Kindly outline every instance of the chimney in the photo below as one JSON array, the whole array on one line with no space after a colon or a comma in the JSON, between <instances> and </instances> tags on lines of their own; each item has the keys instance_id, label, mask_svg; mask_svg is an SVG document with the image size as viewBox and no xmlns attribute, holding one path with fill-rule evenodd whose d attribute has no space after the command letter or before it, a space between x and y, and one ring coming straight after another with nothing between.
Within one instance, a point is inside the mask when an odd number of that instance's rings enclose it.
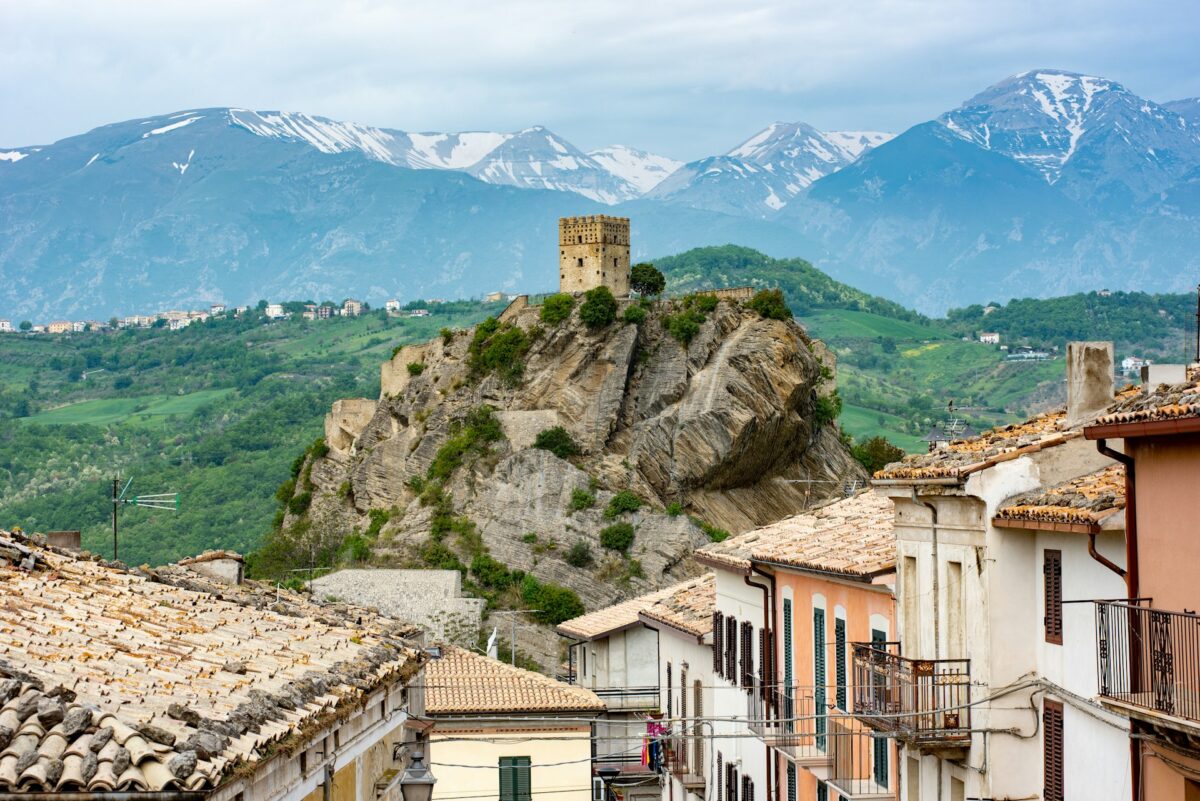
<instances>
[{"instance_id":1,"label":"chimney","mask_svg":"<svg viewBox=\"0 0 1200 801\"><path fill-rule=\"evenodd\" d=\"M1068 399L1066 425L1071 428L1091 418L1112 404L1114 384L1114 350L1112 342L1104 341L1068 342L1067 353L1067 371Z\"/></svg>"},{"instance_id":2,"label":"chimney","mask_svg":"<svg viewBox=\"0 0 1200 801\"><path fill-rule=\"evenodd\" d=\"M46 533L47 543L51 546L78 553L81 551L81 531L65 531L50 531Z\"/></svg>"}]
</instances>

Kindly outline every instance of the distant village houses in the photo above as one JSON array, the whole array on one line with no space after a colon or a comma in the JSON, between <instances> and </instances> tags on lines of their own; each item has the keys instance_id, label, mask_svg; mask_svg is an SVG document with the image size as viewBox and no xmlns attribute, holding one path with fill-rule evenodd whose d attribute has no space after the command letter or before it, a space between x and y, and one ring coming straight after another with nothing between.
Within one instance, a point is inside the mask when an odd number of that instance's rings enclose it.
<instances>
[{"instance_id":1,"label":"distant village houses","mask_svg":"<svg viewBox=\"0 0 1200 801\"><path fill-rule=\"evenodd\" d=\"M984 344L1000 344L1001 335L997 332L982 332L979 336L979 341Z\"/></svg>"}]
</instances>

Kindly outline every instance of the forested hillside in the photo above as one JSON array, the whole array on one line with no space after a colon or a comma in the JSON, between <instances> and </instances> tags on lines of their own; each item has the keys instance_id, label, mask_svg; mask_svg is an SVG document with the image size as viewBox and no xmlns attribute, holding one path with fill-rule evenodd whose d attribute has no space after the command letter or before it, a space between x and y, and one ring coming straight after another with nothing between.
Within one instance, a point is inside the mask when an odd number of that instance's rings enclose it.
<instances>
[{"instance_id":1,"label":"forested hillside","mask_svg":"<svg viewBox=\"0 0 1200 801\"><path fill-rule=\"evenodd\" d=\"M160 563L216 546L252 551L272 524L274 490L288 477L291 461L322 433L323 414L337 397L378 395L379 365L397 345L436 336L440 327L470 325L503 305L466 302L440 305L426 318L388 318L377 312L360 318L268 321L255 312L239 319L215 319L173 332L165 328L53 336L0 335L0 526L19 525L29 530L83 529L85 547L111 556L108 497L111 476L133 477L132 493L180 492L178 513L125 508L121 518L121 558L132 563Z\"/></svg>"}]
</instances>

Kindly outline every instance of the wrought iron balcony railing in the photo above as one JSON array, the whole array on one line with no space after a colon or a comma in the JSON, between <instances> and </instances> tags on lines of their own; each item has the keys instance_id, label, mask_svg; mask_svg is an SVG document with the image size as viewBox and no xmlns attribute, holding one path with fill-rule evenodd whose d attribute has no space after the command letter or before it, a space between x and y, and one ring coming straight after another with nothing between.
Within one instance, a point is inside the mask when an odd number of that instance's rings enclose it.
<instances>
[{"instance_id":1,"label":"wrought iron balcony railing","mask_svg":"<svg viewBox=\"0 0 1200 801\"><path fill-rule=\"evenodd\" d=\"M849 801L893 799L897 798L891 739L866 727L862 720L840 713L828 718L828 743L830 762L828 782L837 790L840 797Z\"/></svg>"},{"instance_id":2,"label":"wrought iron balcony railing","mask_svg":"<svg viewBox=\"0 0 1200 801\"><path fill-rule=\"evenodd\" d=\"M1096 610L1099 693L1102 698L1130 711L1145 711L1160 722L1164 716L1195 725L1200 723L1200 615L1163 610L1141 605L1138 601L1096 601Z\"/></svg>"},{"instance_id":3,"label":"wrought iron balcony railing","mask_svg":"<svg viewBox=\"0 0 1200 801\"><path fill-rule=\"evenodd\" d=\"M704 748L704 737L699 725L692 726L676 723L678 732L666 739L665 757L667 770L687 788L693 789L705 787L704 766L705 755Z\"/></svg>"},{"instance_id":4,"label":"wrought iron balcony railing","mask_svg":"<svg viewBox=\"0 0 1200 801\"><path fill-rule=\"evenodd\" d=\"M853 713L869 726L879 731L894 732L896 736L912 743L929 747L963 747L969 743L971 723L970 696L970 660L921 660L904 658L900 653L900 643L853 643Z\"/></svg>"},{"instance_id":5,"label":"wrought iron balcony railing","mask_svg":"<svg viewBox=\"0 0 1200 801\"><path fill-rule=\"evenodd\" d=\"M833 689L777 684L749 696L748 709L749 728L761 736L766 744L779 750L788 758L800 764L813 765L828 763L830 757L828 746L828 720L831 713L830 699L834 697Z\"/></svg>"}]
</instances>

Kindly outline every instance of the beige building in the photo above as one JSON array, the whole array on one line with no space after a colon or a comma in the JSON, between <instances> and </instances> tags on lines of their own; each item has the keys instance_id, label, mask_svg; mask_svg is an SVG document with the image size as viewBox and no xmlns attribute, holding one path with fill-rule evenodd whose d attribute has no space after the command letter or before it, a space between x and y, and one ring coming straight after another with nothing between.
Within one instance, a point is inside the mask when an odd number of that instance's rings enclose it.
<instances>
[{"instance_id":1,"label":"beige building","mask_svg":"<svg viewBox=\"0 0 1200 801\"><path fill-rule=\"evenodd\" d=\"M628 296L630 289L630 219L603 215L559 218L560 265L560 292L579 293L601 286L607 286L617 298Z\"/></svg>"},{"instance_id":2,"label":"beige building","mask_svg":"<svg viewBox=\"0 0 1200 801\"><path fill-rule=\"evenodd\" d=\"M595 693L450 645L441 658L431 661L426 668L426 712L434 724L430 737L428 763L437 780L432 799L490 798L509 801L541 797L565 801L593 801L591 767L593 722L604 715L605 706Z\"/></svg>"},{"instance_id":3,"label":"beige building","mask_svg":"<svg viewBox=\"0 0 1200 801\"><path fill-rule=\"evenodd\" d=\"M359 608L321 606L295 594L250 582L229 584L226 573L214 579L183 567L123 570L59 549L40 546L19 534L0 531L0 716L6 743L0 754L0 792L73 798L168 798L225 801L400 801L398 782L415 739L410 718L424 711L419 677L424 654L409 637L412 629Z\"/></svg>"},{"instance_id":4,"label":"beige building","mask_svg":"<svg viewBox=\"0 0 1200 801\"><path fill-rule=\"evenodd\" d=\"M48 332L52 334L67 333L72 331L72 325L71 321L52 321L47 328Z\"/></svg>"}]
</instances>

